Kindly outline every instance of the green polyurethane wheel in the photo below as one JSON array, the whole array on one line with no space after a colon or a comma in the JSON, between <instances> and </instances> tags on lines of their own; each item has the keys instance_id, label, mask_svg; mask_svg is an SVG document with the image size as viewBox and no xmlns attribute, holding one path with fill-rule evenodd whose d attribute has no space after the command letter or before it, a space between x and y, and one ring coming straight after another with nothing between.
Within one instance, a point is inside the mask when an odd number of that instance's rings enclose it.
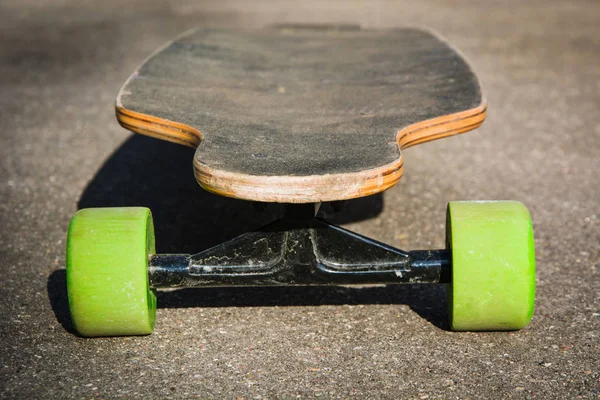
<instances>
[{"instance_id":1,"label":"green polyurethane wheel","mask_svg":"<svg viewBox=\"0 0 600 400\"><path fill-rule=\"evenodd\" d=\"M156 296L149 287L147 267L149 254L154 254L155 249L153 221L150 209L139 207L124 207L120 208L106 208L84 209L77 212L71 221L67 239L66 270L68 297L72 322L76 331L81 335L88 337L101 336L144 335L152 333L155 321L156 305Z\"/></svg>"},{"instance_id":2,"label":"green polyurethane wheel","mask_svg":"<svg viewBox=\"0 0 600 400\"><path fill-rule=\"evenodd\" d=\"M533 313L535 292L535 262L534 243L531 217L526 207L519 202L507 201L473 202L449 202L447 212L447 246L452 252L452 262L451 283L448 290L448 301L451 329L457 331L517 330L525 327L530 321Z\"/></svg>"}]
</instances>

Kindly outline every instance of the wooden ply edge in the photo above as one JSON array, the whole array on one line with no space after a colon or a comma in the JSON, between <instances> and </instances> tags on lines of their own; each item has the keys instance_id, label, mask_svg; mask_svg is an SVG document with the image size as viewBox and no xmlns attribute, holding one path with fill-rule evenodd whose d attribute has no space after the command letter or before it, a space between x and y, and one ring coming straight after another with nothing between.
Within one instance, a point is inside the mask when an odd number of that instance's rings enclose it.
<instances>
[{"instance_id":1,"label":"wooden ply edge","mask_svg":"<svg viewBox=\"0 0 600 400\"><path fill-rule=\"evenodd\" d=\"M210 168L194 158L194 171L197 182L207 191L224 196L254 201L286 203L310 203L342 200L368 196L382 191L394 185L400 180L403 170L402 155L398 159L384 166L360 172L303 176L268 176L244 174Z\"/></svg>"},{"instance_id":2,"label":"wooden ply edge","mask_svg":"<svg viewBox=\"0 0 600 400\"><path fill-rule=\"evenodd\" d=\"M396 140L400 149L405 149L412 146L430 141L439 139L476 129L484 122L487 111L487 103L483 100L480 105L472 109L419 122L408 126L400 130L396 136Z\"/></svg>"},{"instance_id":3,"label":"wooden ply edge","mask_svg":"<svg viewBox=\"0 0 600 400\"><path fill-rule=\"evenodd\" d=\"M201 143L203 136L200 131L190 126L130 110L118 105L115 107L117 120L121 126L131 131L160 139L195 148Z\"/></svg>"}]
</instances>

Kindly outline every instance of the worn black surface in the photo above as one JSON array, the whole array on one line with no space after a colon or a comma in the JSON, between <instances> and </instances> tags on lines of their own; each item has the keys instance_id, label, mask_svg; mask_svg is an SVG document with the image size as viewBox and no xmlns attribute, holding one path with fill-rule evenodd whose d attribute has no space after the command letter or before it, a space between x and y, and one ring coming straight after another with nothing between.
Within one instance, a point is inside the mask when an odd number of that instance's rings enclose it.
<instances>
[{"instance_id":1,"label":"worn black surface","mask_svg":"<svg viewBox=\"0 0 600 400\"><path fill-rule=\"evenodd\" d=\"M414 123L475 108L482 102L478 80L462 58L444 42L427 31L414 29L370 30L308 28L269 28L257 30L200 30L184 35L147 60L124 88L121 102L125 109L188 125L201 131L204 138L195 155L199 162L211 168L252 175L286 175L297 176L347 173L376 168L398 160L399 152L395 139L399 130Z\"/></svg>"}]
</instances>

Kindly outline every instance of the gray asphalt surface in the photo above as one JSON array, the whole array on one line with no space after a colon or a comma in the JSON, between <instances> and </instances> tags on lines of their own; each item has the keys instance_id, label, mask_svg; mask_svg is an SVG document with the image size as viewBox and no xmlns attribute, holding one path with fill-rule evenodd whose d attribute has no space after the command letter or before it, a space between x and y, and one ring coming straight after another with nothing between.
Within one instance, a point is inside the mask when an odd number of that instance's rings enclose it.
<instances>
[{"instance_id":1,"label":"gray asphalt surface","mask_svg":"<svg viewBox=\"0 0 600 400\"><path fill-rule=\"evenodd\" d=\"M598 398L600 394L600 184L600 2L516 1L499 3L354 1L252 2L233 1L146 3L56 1L43 3L14 0L0 3L0 264L0 397L11 398L371 398ZM530 327L513 333L454 333L447 330L445 288L437 286L263 289L239 288L171 291L160 294L157 326L153 336L130 338L82 339L73 334L69 319L64 279L64 243L69 219L79 207L145 205L154 210L159 252L196 252L273 219L281 210L273 205L260 215L248 204L207 194L197 186L191 173L192 150L131 134L118 126L114 116L114 98L123 81L151 51L184 30L195 26L258 27L269 22L358 22L367 27L422 25L434 28L460 48L480 75L489 103L488 121L478 131L406 150L404 180L385 194L352 202L337 221L361 233L406 249L443 247L446 202L461 199L513 199L525 202L533 215L536 238L538 278L536 312Z\"/></svg>"}]
</instances>

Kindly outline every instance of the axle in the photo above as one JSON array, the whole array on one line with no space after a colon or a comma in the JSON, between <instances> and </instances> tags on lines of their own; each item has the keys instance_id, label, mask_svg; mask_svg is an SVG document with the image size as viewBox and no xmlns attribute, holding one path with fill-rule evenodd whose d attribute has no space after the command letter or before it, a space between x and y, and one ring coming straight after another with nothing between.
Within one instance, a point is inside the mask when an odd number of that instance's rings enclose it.
<instances>
[{"instance_id":1,"label":"axle","mask_svg":"<svg viewBox=\"0 0 600 400\"><path fill-rule=\"evenodd\" d=\"M448 250L435 250L403 251L315 218L319 205L289 205L283 219L256 231L247 233L195 255L177 254L154 255L149 258L149 285L154 288L213 286L238 286L356 284L423 283L449 283L451 258Z\"/></svg>"},{"instance_id":2,"label":"axle","mask_svg":"<svg viewBox=\"0 0 600 400\"><path fill-rule=\"evenodd\" d=\"M201 262L202 258L197 255L173 254L154 255L150 257L149 270L150 287L156 288L231 286L274 286L278 285L377 284L410 283L449 283L449 252L445 250L408 251L405 261L384 265L370 264L344 265L336 268L316 261L309 264L295 264L283 260L270 266L265 263L253 263L251 259L247 264L210 264Z\"/></svg>"}]
</instances>

